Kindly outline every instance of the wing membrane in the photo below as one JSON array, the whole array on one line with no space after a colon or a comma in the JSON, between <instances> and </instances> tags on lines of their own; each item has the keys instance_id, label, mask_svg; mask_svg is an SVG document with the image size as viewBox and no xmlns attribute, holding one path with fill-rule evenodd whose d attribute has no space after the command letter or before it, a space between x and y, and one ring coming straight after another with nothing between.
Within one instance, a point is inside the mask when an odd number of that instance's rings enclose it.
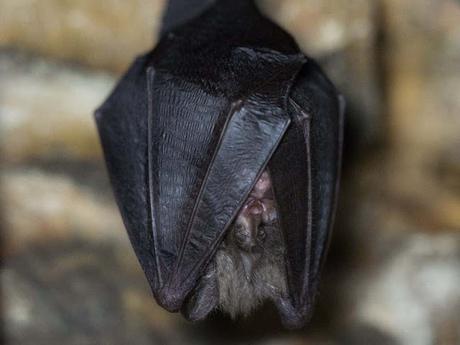
<instances>
[{"instance_id":1,"label":"wing membrane","mask_svg":"<svg viewBox=\"0 0 460 345\"><path fill-rule=\"evenodd\" d=\"M151 219L148 212L147 163L147 119L148 115L147 94L147 77L145 71L151 54L147 54L135 60L133 64L105 102L96 112L96 120L105 157L116 200L131 241L141 264L152 287L158 287L154 245L150 229L150 223Z\"/></svg>"},{"instance_id":2,"label":"wing membrane","mask_svg":"<svg viewBox=\"0 0 460 345\"><path fill-rule=\"evenodd\" d=\"M280 224L285 237L287 252L287 271L291 302L295 313L302 318L309 317L319 281L319 274L328 244L335 210L338 177L342 144L343 109L334 88L314 62L309 61L302 69L291 91L289 106L289 112L292 118L292 124L270 163L275 194L280 212Z\"/></svg>"},{"instance_id":3,"label":"wing membrane","mask_svg":"<svg viewBox=\"0 0 460 345\"><path fill-rule=\"evenodd\" d=\"M149 156L151 169L150 181L154 237L157 241L158 257L163 284L158 296L169 309L177 309L200 277L223 236L282 137L290 121L288 116L279 107L265 106L251 97L244 101L229 102L225 99L210 95L193 85L165 74L151 72L149 76L151 93L150 134Z\"/></svg>"}]
</instances>

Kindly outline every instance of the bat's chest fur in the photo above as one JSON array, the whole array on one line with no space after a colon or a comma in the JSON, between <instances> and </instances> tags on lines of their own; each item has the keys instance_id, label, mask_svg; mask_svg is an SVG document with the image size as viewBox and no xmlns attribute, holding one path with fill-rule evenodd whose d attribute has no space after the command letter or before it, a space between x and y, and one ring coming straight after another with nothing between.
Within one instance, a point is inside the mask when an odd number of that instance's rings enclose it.
<instances>
[{"instance_id":1,"label":"bat's chest fur","mask_svg":"<svg viewBox=\"0 0 460 345\"><path fill-rule=\"evenodd\" d=\"M233 317L240 315L247 315L265 300L270 299L274 300L286 294L287 289L286 284L285 265L284 261L285 253L283 243L279 229L275 226L268 226L263 229L267 232L264 244L259 253L249 253L242 250L230 239L232 234L230 233L223 247L218 250L216 257L216 262L217 278L219 293L219 308Z\"/></svg>"},{"instance_id":2,"label":"bat's chest fur","mask_svg":"<svg viewBox=\"0 0 460 345\"><path fill-rule=\"evenodd\" d=\"M247 315L262 302L267 299L275 300L286 295L285 252L284 242L279 228L277 224L278 213L274 202L270 176L268 172L264 172L258 181L218 251L215 258L215 263L219 296L219 308L233 317L240 314Z\"/></svg>"},{"instance_id":3,"label":"bat's chest fur","mask_svg":"<svg viewBox=\"0 0 460 345\"><path fill-rule=\"evenodd\" d=\"M278 307L284 303L288 296L286 265L286 249L282 232L278 224L279 213L274 198L270 174L265 170L258 180L234 220L208 268L185 307L184 313L190 320L198 320L203 318L216 308L234 318L239 315L247 316L265 300L272 300Z\"/></svg>"}]
</instances>

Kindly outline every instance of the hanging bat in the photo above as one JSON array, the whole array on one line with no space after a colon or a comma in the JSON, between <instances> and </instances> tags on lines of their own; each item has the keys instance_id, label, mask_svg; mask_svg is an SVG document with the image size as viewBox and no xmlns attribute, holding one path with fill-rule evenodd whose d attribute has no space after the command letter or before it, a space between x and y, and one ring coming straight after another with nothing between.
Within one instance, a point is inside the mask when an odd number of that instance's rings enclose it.
<instances>
[{"instance_id":1,"label":"hanging bat","mask_svg":"<svg viewBox=\"0 0 460 345\"><path fill-rule=\"evenodd\" d=\"M266 299L275 303L285 327L294 328L303 326L311 315L330 235L337 195L342 144L344 102L332 84L314 61L302 54L292 38L260 13L252 0L172 0L167 9L159 42L155 49L137 59L96 114L96 120L114 193L132 244L158 303L171 312L181 311L188 320L201 320L216 308L235 316L248 314Z\"/></svg>"}]
</instances>

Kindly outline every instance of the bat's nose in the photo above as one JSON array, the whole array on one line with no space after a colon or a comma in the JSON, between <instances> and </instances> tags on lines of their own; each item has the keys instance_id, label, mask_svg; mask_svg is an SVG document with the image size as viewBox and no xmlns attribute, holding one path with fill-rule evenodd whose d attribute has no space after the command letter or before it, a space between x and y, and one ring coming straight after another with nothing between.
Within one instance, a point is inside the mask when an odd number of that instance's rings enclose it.
<instances>
[{"instance_id":1,"label":"bat's nose","mask_svg":"<svg viewBox=\"0 0 460 345\"><path fill-rule=\"evenodd\" d=\"M234 234L236 245L242 250L246 252L251 252L258 246L255 236L252 235L250 230L243 227L237 227Z\"/></svg>"},{"instance_id":2,"label":"bat's nose","mask_svg":"<svg viewBox=\"0 0 460 345\"><path fill-rule=\"evenodd\" d=\"M248 215L255 216L261 215L264 211L264 208L262 203L260 200L256 199L257 200L252 200L248 202L248 204L246 212Z\"/></svg>"}]
</instances>

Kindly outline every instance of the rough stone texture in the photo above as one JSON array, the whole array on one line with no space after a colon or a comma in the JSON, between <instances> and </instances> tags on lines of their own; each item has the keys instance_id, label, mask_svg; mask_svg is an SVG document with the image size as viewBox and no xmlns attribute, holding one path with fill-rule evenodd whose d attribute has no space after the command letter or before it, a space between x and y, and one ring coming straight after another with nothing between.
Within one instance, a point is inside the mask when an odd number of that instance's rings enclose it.
<instances>
[{"instance_id":1,"label":"rough stone texture","mask_svg":"<svg viewBox=\"0 0 460 345\"><path fill-rule=\"evenodd\" d=\"M92 114L94 110L112 87L115 81L109 75L101 73L90 73L81 69L74 69L64 68L60 63L49 63L42 59L33 59L14 53L5 51L0 56L0 115L0 142L2 149L4 163L15 163L41 159L93 160L101 158L101 153Z\"/></svg>"},{"instance_id":2,"label":"rough stone texture","mask_svg":"<svg viewBox=\"0 0 460 345\"><path fill-rule=\"evenodd\" d=\"M2 283L3 291L7 297L4 302L5 314L6 344L54 344L89 345L98 344L123 345L132 343L139 344L184 344L179 333L170 327L175 316L162 312L156 312L159 308L150 298L147 285L130 252L125 253L103 243L96 244L86 238L85 241L71 240L49 241L49 243L36 244L8 258L2 274Z\"/></svg>"},{"instance_id":3,"label":"rough stone texture","mask_svg":"<svg viewBox=\"0 0 460 345\"><path fill-rule=\"evenodd\" d=\"M392 334L404 344L415 344L424 345L453 343L460 338L460 288L460 240L458 236L452 235L444 235L436 236L417 234L401 238L400 247L392 253L392 257L377 270L363 279L365 286L355 291L364 291L365 295L355 296L361 300L357 308L358 319L382 329Z\"/></svg>"},{"instance_id":4,"label":"rough stone texture","mask_svg":"<svg viewBox=\"0 0 460 345\"><path fill-rule=\"evenodd\" d=\"M153 344L360 345L364 344L387 345L459 345L460 303L459 288L460 242L460 73L460 2L453 0L383 0L379 1L311 0L259 1L265 12L294 34L301 46L321 62L346 96L349 105L344 176L334 237L313 322L303 330L294 333L282 330L273 308L267 305L250 318L234 322L217 313L206 322L194 326L156 306L132 251L110 191L92 115L94 108L100 104L132 57L151 46L162 5L160 1L111 1L1 0L0 7L0 119L1 182L0 225L2 229L2 304L5 344Z\"/></svg>"},{"instance_id":5,"label":"rough stone texture","mask_svg":"<svg viewBox=\"0 0 460 345\"><path fill-rule=\"evenodd\" d=\"M46 55L85 63L94 67L104 67L121 72L125 68L134 55L150 48L153 41L153 31L159 24L163 1L135 0L130 1L120 0L108 0L102 1L80 0L2 0L0 6L0 45L17 46Z\"/></svg>"},{"instance_id":6,"label":"rough stone texture","mask_svg":"<svg viewBox=\"0 0 460 345\"><path fill-rule=\"evenodd\" d=\"M431 223L434 229L441 228L460 229L460 141L460 98L458 92L460 85L460 32L458 23L460 22L460 6L458 1L451 0L431 1L406 1L386 0L385 5L387 35L387 76L389 127L390 141L392 145L392 170L398 170L398 174L391 174L390 178L393 188L398 191L401 200L418 200L417 217Z\"/></svg>"},{"instance_id":7,"label":"rough stone texture","mask_svg":"<svg viewBox=\"0 0 460 345\"><path fill-rule=\"evenodd\" d=\"M380 21L376 13L379 9L378 2L363 0L348 1L344 0L291 0L287 1L269 0L260 0L259 4L266 14L277 22L288 31L293 34L303 51L314 58L319 60L339 89L347 97L348 117L353 127L358 129L355 133L355 140L363 144L370 144L378 140L380 136L379 129L382 125L382 96L380 88L379 63L375 49L378 38Z\"/></svg>"},{"instance_id":8,"label":"rough stone texture","mask_svg":"<svg viewBox=\"0 0 460 345\"><path fill-rule=\"evenodd\" d=\"M7 200L1 212L6 215L5 219L4 244L9 252L27 248L28 246L37 242L43 242L67 240L71 238L81 238L91 242L103 241L107 242L111 241L120 242L126 240L120 216L108 197L102 197L83 184L68 178L66 175L41 171L34 167L25 169L18 168L10 170L4 170L2 175L3 181L3 198Z\"/></svg>"}]
</instances>

